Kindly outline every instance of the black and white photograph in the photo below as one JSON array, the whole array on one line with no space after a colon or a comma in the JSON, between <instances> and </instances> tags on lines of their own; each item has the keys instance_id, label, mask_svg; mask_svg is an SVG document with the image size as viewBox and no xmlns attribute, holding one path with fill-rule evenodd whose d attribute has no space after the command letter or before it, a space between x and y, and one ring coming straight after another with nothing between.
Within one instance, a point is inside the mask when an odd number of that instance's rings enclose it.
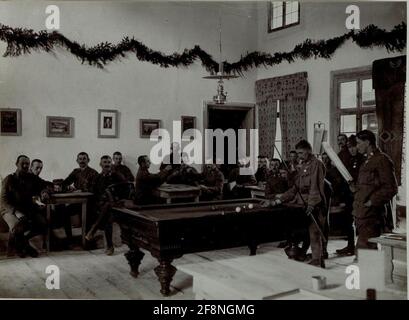
<instances>
[{"instance_id":1,"label":"black and white photograph","mask_svg":"<svg viewBox=\"0 0 409 320\"><path fill-rule=\"evenodd\" d=\"M70 117L65 117L47 116L46 119L46 136L49 137L63 137L72 138L74 135L74 118Z\"/></svg>"},{"instance_id":2,"label":"black and white photograph","mask_svg":"<svg viewBox=\"0 0 409 320\"><path fill-rule=\"evenodd\" d=\"M286 311L312 309L295 307L298 300L408 300L407 209L407 128L406 91L407 1L172 1L70 1L0 1L0 299L135 300L153 300L146 319L189 318L189 307L170 314L166 304L214 305L220 313L228 300L237 318L252 319L266 306L270 319L277 317L272 300L293 300ZM189 139L182 136L187 129L196 129ZM329 311L350 310L346 303ZM243 307L255 303L255 313ZM107 303L100 310L112 309Z\"/></svg>"},{"instance_id":3,"label":"black and white photograph","mask_svg":"<svg viewBox=\"0 0 409 320\"><path fill-rule=\"evenodd\" d=\"M140 128L140 138L150 138L153 131L161 128L161 120L147 119L140 119L140 124L139 122Z\"/></svg>"},{"instance_id":4,"label":"black and white photograph","mask_svg":"<svg viewBox=\"0 0 409 320\"><path fill-rule=\"evenodd\" d=\"M9 109L3 108L1 109L0 110L0 135L10 135L19 136L22 134L21 127L21 109Z\"/></svg>"},{"instance_id":5,"label":"black and white photograph","mask_svg":"<svg viewBox=\"0 0 409 320\"><path fill-rule=\"evenodd\" d=\"M116 110L109 110L99 109L98 112L98 137L101 138L117 138L118 136L119 129L118 125L119 121L118 116L118 111Z\"/></svg>"}]
</instances>

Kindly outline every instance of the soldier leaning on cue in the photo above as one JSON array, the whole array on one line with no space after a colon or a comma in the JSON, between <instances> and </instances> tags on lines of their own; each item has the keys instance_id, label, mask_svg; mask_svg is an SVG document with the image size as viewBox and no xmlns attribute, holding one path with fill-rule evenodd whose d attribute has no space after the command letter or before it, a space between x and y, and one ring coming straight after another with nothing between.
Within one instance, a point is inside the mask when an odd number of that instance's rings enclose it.
<instances>
[{"instance_id":1,"label":"soldier leaning on cue","mask_svg":"<svg viewBox=\"0 0 409 320\"><path fill-rule=\"evenodd\" d=\"M323 256L323 244L325 240L321 234L326 222L326 202L324 189L325 179L325 165L312 154L312 148L309 142L305 140L301 140L296 146L297 153L302 162L301 166L294 181L294 185L289 190L282 194L276 195L275 200L267 200L263 202L263 206L274 206L283 203L289 206L295 207L299 206L299 211L306 209L306 214L311 218L308 229L310 238L312 254L312 259L309 264L325 268Z\"/></svg>"}]
</instances>

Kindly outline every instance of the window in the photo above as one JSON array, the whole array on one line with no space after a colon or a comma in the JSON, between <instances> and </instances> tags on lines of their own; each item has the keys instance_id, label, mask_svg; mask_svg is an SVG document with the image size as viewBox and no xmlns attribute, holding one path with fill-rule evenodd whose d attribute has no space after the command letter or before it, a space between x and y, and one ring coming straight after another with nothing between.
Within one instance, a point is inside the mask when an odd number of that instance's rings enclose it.
<instances>
[{"instance_id":1,"label":"window","mask_svg":"<svg viewBox=\"0 0 409 320\"><path fill-rule=\"evenodd\" d=\"M331 91L332 99L331 114L332 132L331 137L333 145L336 145L336 138L339 133L344 133L349 136L365 129L372 130L377 136L378 132L375 99L375 92L372 88L372 74L371 67L364 67L332 72L332 86Z\"/></svg>"},{"instance_id":2,"label":"window","mask_svg":"<svg viewBox=\"0 0 409 320\"><path fill-rule=\"evenodd\" d=\"M293 1L284 2L280 2L270 1L268 8L268 32L272 32L295 25L299 24L300 18L300 7L299 2Z\"/></svg>"}]
</instances>

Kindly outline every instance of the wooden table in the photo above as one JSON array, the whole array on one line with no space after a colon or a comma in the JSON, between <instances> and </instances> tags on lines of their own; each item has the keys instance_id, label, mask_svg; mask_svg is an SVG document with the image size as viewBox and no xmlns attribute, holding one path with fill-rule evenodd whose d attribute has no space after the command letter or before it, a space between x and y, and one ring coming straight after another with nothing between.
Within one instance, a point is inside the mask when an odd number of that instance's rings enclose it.
<instances>
[{"instance_id":1,"label":"wooden table","mask_svg":"<svg viewBox=\"0 0 409 320\"><path fill-rule=\"evenodd\" d=\"M259 198L264 199L265 197L265 186L259 187L261 186L246 186L243 188L249 189L251 193L251 197L254 198Z\"/></svg>"},{"instance_id":2,"label":"wooden table","mask_svg":"<svg viewBox=\"0 0 409 320\"><path fill-rule=\"evenodd\" d=\"M182 184L170 184L164 183L153 192L158 197L165 199L167 204L170 204L172 201L172 199L181 199L193 198L195 202L199 202L200 188L198 187Z\"/></svg>"},{"instance_id":3,"label":"wooden table","mask_svg":"<svg viewBox=\"0 0 409 320\"><path fill-rule=\"evenodd\" d=\"M220 300L322 300L335 299L350 300L366 298L366 290L347 289L345 285L347 274L341 270L335 271L319 268L300 262L295 261L272 253L267 253L261 255L221 260L209 262L183 265L178 266L179 270L193 276L193 290L197 299ZM377 300L402 300L406 299L406 292L386 291L377 292ZM312 276L326 276L327 287L322 290L313 290Z\"/></svg>"},{"instance_id":4,"label":"wooden table","mask_svg":"<svg viewBox=\"0 0 409 320\"><path fill-rule=\"evenodd\" d=\"M128 208L112 208L113 218L120 226L122 242L128 245L129 250L125 255L131 268L131 275L137 277L139 273L138 269L144 255L140 248L147 250L158 260L159 264L154 270L161 284L161 293L167 296L170 292L170 284L176 271L175 267L171 264L173 260L179 258L185 254L244 246L249 246L251 255L255 255L258 244L284 240L283 224L288 209L283 207L265 208L260 205L261 199L241 199L239 200L231 200L159 205L135 206Z\"/></svg>"},{"instance_id":5,"label":"wooden table","mask_svg":"<svg viewBox=\"0 0 409 320\"><path fill-rule=\"evenodd\" d=\"M400 287L406 288L407 282L407 252L406 235L393 234L391 235L386 234L379 237L369 239L369 242L376 243L381 245L381 250L385 252L386 265L385 266L385 284L395 284Z\"/></svg>"},{"instance_id":6,"label":"wooden table","mask_svg":"<svg viewBox=\"0 0 409 320\"><path fill-rule=\"evenodd\" d=\"M87 204L88 200L93 194L89 192L72 192L70 193L56 193L51 195L49 200L46 205L47 219L49 224L46 241L47 251L50 251L50 239L51 227L50 223L51 219L51 207L60 204L81 204L82 224L82 244L85 248L86 222Z\"/></svg>"}]
</instances>

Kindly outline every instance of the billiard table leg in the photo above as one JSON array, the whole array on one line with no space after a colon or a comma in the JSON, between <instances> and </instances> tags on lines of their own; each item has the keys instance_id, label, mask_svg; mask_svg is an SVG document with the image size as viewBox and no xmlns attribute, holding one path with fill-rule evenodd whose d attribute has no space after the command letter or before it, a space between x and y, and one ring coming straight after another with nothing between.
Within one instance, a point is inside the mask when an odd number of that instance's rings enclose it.
<instances>
[{"instance_id":1,"label":"billiard table leg","mask_svg":"<svg viewBox=\"0 0 409 320\"><path fill-rule=\"evenodd\" d=\"M139 273L138 269L141 262L145 254L138 248L136 248L138 247L130 249L127 253L126 251L125 256L131 268L130 274L134 277L138 277Z\"/></svg>"},{"instance_id":2,"label":"billiard table leg","mask_svg":"<svg viewBox=\"0 0 409 320\"><path fill-rule=\"evenodd\" d=\"M166 258L167 259L162 258L158 258L159 265L154 269L155 273L157 276L161 285L161 289L160 291L164 296L168 296L170 293L170 284L177 270L174 266L170 265L173 260L174 259Z\"/></svg>"},{"instance_id":3,"label":"billiard table leg","mask_svg":"<svg viewBox=\"0 0 409 320\"><path fill-rule=\"evenodd\" d=\"M250 250L250 256L252 256L256 255L256 253L258 245L256 243L252 243L248 245L248 246Z\"/></svg>"}]
</instances>

